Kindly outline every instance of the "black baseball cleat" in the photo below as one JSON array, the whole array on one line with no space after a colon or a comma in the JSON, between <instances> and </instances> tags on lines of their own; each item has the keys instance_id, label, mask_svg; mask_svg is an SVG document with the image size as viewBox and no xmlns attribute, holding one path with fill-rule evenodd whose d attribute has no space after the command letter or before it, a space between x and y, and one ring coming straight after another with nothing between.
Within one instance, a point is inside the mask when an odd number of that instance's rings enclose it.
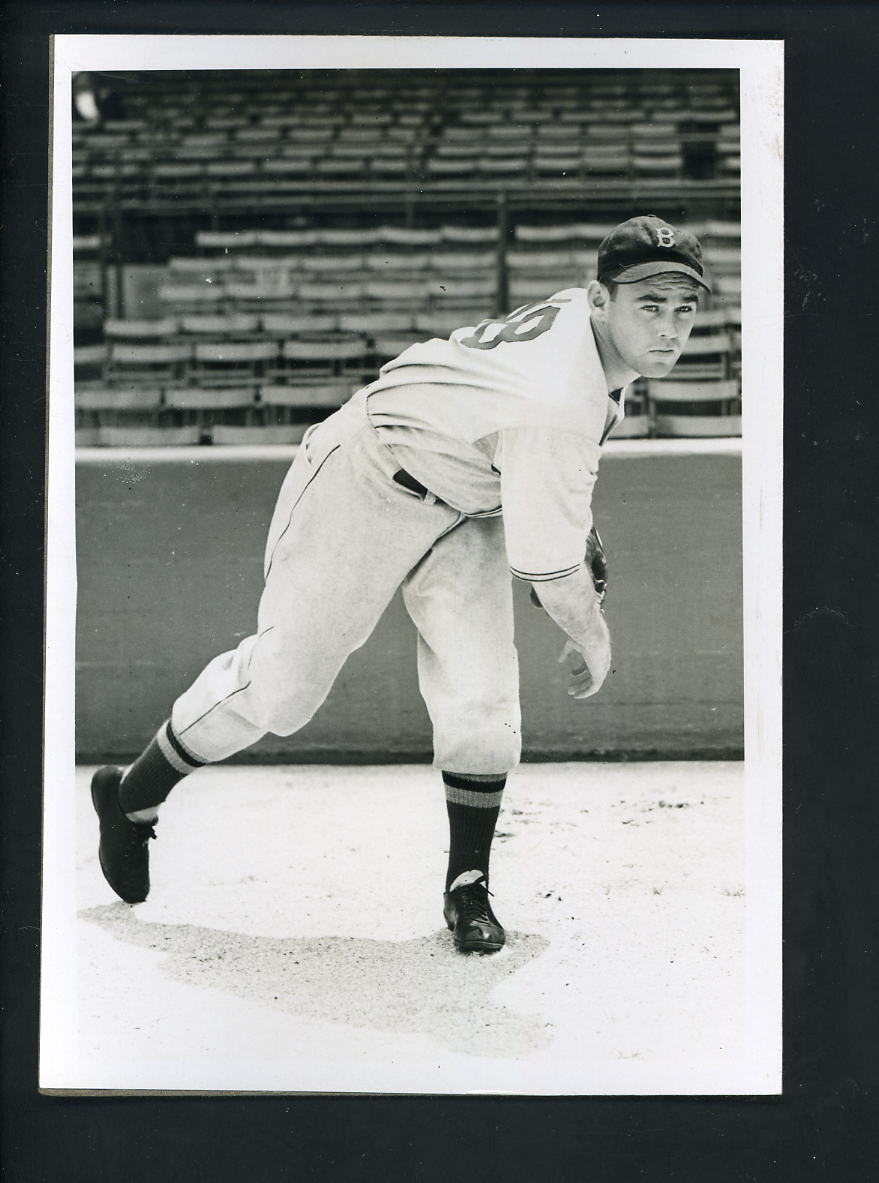
<instances>
[{"instance_id":1,"label":"black baseball cleat","mask_svg":"<svg viewBox=\"0 0 879 1183\"><path fill-rule=\"evenodd\" d=\"M131 822L119 805L118 792L123 773L122 767L104 766L94 774L91 784L91 797L100 822L99 861L105 879L120 898L130 904L144 902L150 890L148 841L156 836L152 823Z\"/></svg>"},{"instance_id":2,"label":"black baseball cleat","mask_svg":"<svg viewBox=\"0 0 879 1183\"><path fill-rule=\"evenodd\" d=\"M466 881L444 893L444 916L448 927L452 932L456 948L463 953L477 952L486 953L497 952L505 943L505 932L492 910L489 900L489 892L482 872L473 871L458 877Z\"/></svg>"}]
</instances>

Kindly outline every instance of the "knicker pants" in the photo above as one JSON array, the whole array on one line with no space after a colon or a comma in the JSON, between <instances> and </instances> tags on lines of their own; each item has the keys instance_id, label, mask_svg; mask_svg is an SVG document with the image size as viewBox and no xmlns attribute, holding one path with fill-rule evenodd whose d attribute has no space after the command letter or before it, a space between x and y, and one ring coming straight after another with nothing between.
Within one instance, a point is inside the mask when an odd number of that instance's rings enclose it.
<instances>
[{"instance_id":1,"label":"knicker pants","mask_svg":"<svg viewBox=\"0 0 879 1183\"><path fill-rule=\"evenodd\" d=\"M362 393L308 434L285 478L270 526L265 555L265 586L259 605L256 632L230 651L215 658L172 707L172 726L182 745L201 761L216 762L244 749L268 732L288 736L304 726L323 703L347 657L367 640L398 587L417 629L419 684L434 726L434 764L453 772L504 773L518 764L521 746L517 655L513 643L512 593L501 518L469 519L442 502L422 498L390 479L398 466L369 423Z\"/></svg>"}]
</instances>

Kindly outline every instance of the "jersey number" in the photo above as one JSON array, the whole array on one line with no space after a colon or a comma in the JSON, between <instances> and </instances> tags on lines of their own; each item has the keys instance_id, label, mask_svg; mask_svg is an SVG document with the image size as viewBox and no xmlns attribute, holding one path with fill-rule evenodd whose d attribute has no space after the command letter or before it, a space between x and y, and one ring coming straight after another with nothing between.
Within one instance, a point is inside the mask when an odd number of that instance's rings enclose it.
<instances>
[{"instance_id":1,"label":"jersey number","mask_svg":"<svg viewBox=\"0 0 879 1183\"><path fill-rule=\"evenodd\" d=\"M527 342L540 336L551 328L560 310L557 306L542 304L531 304L518 309L502 320L485 320L478 325L473 334L461 340L459 344L471 348L485 350L493 349L502 343Z\"/></svg>"}]
</instances>

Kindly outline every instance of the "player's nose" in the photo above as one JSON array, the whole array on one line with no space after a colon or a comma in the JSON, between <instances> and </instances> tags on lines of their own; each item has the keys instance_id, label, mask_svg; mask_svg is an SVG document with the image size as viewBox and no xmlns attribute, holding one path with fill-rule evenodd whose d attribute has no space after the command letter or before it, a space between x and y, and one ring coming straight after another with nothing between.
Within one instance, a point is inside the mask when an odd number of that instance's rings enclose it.
<instances>
[{"instance_id":1,"label":"player's nose","mask_svg":"<svg viewBox=\"0 0 879 1183\"><path fill-rule=\"evenodd\" d=\"M676 325L672 313L667 313L661 319L657 327L659 339L664 342L672 342L676 340L678 335Z\"/></svg>"}]
</instances>

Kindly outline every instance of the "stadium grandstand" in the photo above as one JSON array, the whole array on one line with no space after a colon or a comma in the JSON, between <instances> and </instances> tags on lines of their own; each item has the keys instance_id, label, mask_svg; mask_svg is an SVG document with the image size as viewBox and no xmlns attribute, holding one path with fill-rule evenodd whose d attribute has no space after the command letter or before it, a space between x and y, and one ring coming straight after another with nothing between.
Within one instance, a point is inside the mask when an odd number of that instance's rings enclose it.
<instances>
[{"instance_id":1,"label":"stadium grandstand","mask_svg":"<svg viewBox=\"0 0 879 1183\"><path fill-rule=\"evenodd\" d=\"M741 433L739 105L737 71L714 70L207 71L82 74L75 79L73 150L76 441L80 445L293 443L406 346L589 280L597 244L611 226L636 213L657 212L701 235L714 293L671 379L638 382L620 433L630 436L735 436Z\"/></svg>"}]
</instances>

